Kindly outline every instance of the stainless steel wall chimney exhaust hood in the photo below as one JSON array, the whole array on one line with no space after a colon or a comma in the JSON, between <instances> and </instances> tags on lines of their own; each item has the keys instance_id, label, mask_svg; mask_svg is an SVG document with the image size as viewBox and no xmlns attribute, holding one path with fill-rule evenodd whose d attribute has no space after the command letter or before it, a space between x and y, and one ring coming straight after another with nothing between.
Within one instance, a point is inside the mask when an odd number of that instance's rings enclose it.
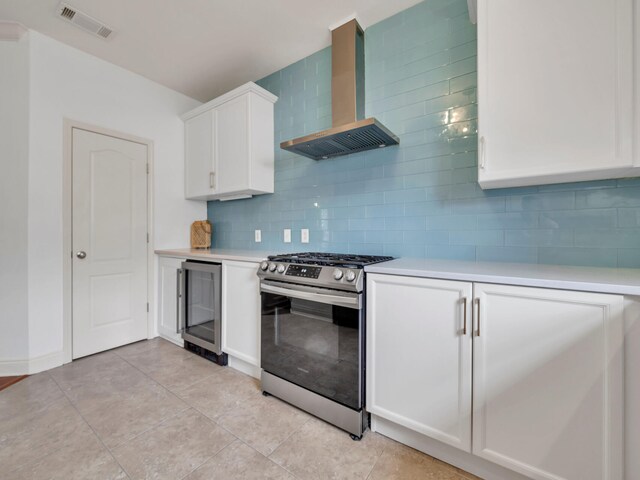
<instances>
[{"instance_id":1,"label":"stainless steel wall chimney exhaust hood","mask_svg":"<svg viewBox=\"0 0 640 480\"><path fill-rule=\"evenodd\" d=\"M281 143L280 148L317 160L399 144L399 138L373 117L364 119L364 33L355 18L332 31L332 128Z\"/></svg>"}]
</instances>

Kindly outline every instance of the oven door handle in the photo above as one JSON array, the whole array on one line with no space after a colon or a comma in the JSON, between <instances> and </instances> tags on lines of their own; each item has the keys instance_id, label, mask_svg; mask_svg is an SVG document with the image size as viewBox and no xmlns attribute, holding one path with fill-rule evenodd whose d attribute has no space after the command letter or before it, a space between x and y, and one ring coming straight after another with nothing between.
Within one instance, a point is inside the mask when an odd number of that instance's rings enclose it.
<instances>
[{"instance_id":1,"label":"oven door handle","mask_svg":"<svg viewBox=\"0 0 640 480\"><path fill-rule=\"evenodd\" d=\"M357 309L361 309L361 301L359 293L353 296L343 296L320 293L302 291L265 284L261 284L261 292L276 294L298 299L305 300L349 308Z\"/></svg>"}]
</instances>

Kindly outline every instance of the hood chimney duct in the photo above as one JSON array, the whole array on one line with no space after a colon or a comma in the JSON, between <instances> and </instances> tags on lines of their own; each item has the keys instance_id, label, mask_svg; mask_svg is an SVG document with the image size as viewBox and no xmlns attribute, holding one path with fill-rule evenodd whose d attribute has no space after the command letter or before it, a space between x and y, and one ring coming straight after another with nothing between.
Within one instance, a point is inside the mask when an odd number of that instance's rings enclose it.
<instances>
[{"instance_id":1,"label":"hood chimney duct","mask_svg":"<svg viewBox=\"0 0 640 480\"><path fill-rule=\"evenodd\" d=\"M281 143L280 148L317 160L395 145L399 143L399 138L374 118L365 118L365 66L364 33L357 21L354 19L332 30L332 128Z\"/></svg>"}]
</instances>

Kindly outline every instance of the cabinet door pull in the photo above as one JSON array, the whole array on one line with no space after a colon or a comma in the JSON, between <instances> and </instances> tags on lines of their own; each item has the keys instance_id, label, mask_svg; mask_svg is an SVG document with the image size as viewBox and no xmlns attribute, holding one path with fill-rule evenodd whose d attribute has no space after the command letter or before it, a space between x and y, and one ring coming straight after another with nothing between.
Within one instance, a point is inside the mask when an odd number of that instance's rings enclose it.
<instances>
[{"instance_id":1,"label":"cabinet door pull","mask_svg":"<svg viewBox=\"0 0 640 480\"><path fill-rule=\"evenodd\" d=\"M480 161L479 165L481 169L484 169L486 164L486 144L485 137L481 136L479 141L480 153Z\"/></svg>"},{"instance_id":2,"label":"cabinet door pull","mask_svg":"<svg viewBox=\"0 0 640 480\"><path fill-rule=\"evenodd\" d=\"M177 294L176 303L177 307L176 316L176 333L180 334L182 330L181 326L182 324L181 320L182 314L182 278L184 273L184 269L177 269L177 289L176 296Z\"/></svg>"},{"instance_id":3,"label":"cabinet door pull","mask_svg":"<svg viewBox=\"0 0 640 480\"><path fill-rule=\"evenodd\" d=\"M210 188L212 188L213 190L214 186L215 174L214 172L210 172Z\"/></svg>"},{"instance_id":4,"label":"cabinet door pull","mask_svg":"<svg viewBox=\"0 0 640 480\"><path fill-rule=\"evenodd\" d=\"M480 334L480 318L481 320L480 313L480 298L476 298L475 300L477 307L477 325L476 334L479 338Z\"/></svg>"},{"instance_id":5,"label":"cabinet door pull","mask_svg":"<svg viewBox=\"0 0 640 480\"><path fill-rule=\"evenodd\" d=\"M466 335L467 331L467 299L468 298L464 297L462 298L463 304L463 335Z\"/></svg>"}]
</instances>

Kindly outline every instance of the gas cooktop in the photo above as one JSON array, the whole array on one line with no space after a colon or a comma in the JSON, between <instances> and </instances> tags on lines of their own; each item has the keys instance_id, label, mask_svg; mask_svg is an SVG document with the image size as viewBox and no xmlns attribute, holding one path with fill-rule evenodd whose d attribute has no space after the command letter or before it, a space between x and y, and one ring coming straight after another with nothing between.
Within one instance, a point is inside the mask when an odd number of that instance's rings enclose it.
<instances>
[{"instance_id":1,"label":"gas cooktop","mask_svg":"<svg viewBox=\"0 0 640 480\"><path fill-rule=\"evenodd\" d=\"M374 256L312 252L304 252L269 256L267 261L261 262L258 274L261 280L282 282L342 290L362 292L364 287L364 270L365 266L394 259L386 256Z\"/></svg>"},{"instance_id":2,"label":"gas cooktop","mask_svg":"<svg viewBox=\"0 0 640 480\"><path fill-rule=\"evenodd\" d=\"M375 256L331 253L311 252L283 254L268 257L268 261L294 264L317 265L335 267L339 267L357 269L361 269L365 266L386 261L392 260L394 257L384 256Z\"/></svg>"}]
</instances>

